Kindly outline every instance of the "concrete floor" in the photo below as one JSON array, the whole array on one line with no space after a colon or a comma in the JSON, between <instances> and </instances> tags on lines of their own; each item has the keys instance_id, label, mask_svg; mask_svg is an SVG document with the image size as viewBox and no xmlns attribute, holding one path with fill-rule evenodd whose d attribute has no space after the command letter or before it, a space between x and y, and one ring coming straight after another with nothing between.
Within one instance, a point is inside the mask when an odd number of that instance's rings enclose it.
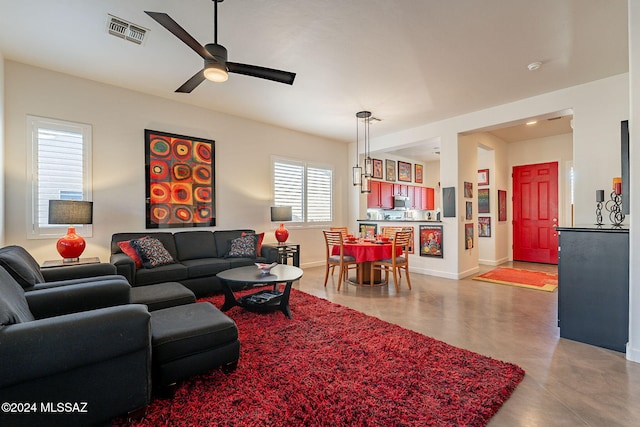
<instances>
[{"instance_id":1,"label":"concrete floor","mask_svg":"<svg viewBox=\"0 0 640 427\"><path fill-rule=\"evenodd\" d=\"M397 294L393 285L373 288L344 285L337 292L337 272L323 288L324 267L304 268L304 277L293 286L297 289L357 310L459 347L519 365L526 371L526 376L510 398L492 419L488 426L640 426L640 364L627 361L624 354L590 345L560 338L557 323L557 291L553 293L471 280L453 280L411 273L412 290L408 289L404 280ZM505 263L501 266L556 272L556 266L520 263ZM481 273L490 270L490 266L481 266Z\"/></svg>"}]
</instances>

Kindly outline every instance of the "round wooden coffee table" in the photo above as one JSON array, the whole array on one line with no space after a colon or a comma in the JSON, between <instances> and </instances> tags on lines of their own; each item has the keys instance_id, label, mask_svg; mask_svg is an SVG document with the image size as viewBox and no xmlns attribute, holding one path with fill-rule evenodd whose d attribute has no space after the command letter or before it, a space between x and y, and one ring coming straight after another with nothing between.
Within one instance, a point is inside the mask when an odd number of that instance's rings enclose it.
<instances>
[{"instance_id":1,"label":"round wooden coffee table","mask_svg":"<svg viewBox=\"0 0 640 427\"><path fill-rule=\"evenodd\" d=\"M255 266L249 266L239 267L223 271L216 275L221 281L225 299L221 311L226 311L237 305L251 311L264 312L278 310L282 311L286 317L291 318L289 299L291 289L293 282L300 279L304 273L301 268L280 264L271 269L269 274L264 274ZM259 291L236 299L229 283L241 283L249 285L266 285L273 284L273 289ZM277 286L282 283L286 285L281 293Z\"/></svg>"}]
</instances>

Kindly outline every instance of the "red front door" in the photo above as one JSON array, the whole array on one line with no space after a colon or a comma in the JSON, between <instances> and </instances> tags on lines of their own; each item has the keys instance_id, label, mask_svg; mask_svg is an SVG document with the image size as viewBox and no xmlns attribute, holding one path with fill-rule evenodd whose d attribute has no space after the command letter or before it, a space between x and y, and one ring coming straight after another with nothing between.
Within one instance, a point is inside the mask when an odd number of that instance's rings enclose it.
<instances>
[{"instance_id":1,"label":"red front door","mask_svg":"<svg viewBox=\"0 0 640 427\"><path fill-rule=\"evenodd\" d=\"M517 261L557 264L558 260L558 240L556 228L558 224L558 162L547 163L513 167L513 259Z\"/></svg>"}]
</instances>

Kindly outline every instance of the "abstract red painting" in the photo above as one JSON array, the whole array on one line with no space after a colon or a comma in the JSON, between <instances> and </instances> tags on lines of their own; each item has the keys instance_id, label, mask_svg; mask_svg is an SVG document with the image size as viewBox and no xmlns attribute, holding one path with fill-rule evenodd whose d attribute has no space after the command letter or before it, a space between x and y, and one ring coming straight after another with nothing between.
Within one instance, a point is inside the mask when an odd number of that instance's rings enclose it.
<instances>
[{"instance_id":1,"label":"abstract red painting","mask_svg":"<svg viewBox=\"0 0 640 427\"><path fill-rule=\"evenodd\" d=\"M214 184L215 170L215 142L211 140L191 137L152 130L145 130L146 178L146 228L195 227L216 225Z\"/></svg>"}]
</instances>

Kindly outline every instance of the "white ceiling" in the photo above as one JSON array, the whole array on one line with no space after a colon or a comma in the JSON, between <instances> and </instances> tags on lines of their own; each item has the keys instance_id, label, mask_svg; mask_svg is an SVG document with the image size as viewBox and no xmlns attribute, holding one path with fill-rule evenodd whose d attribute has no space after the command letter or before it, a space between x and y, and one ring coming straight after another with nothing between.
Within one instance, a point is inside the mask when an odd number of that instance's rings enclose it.
<instances>
[{"instance_id":1,"label":"white ceiling","mask_svg":"<svg viewBox=\"0 0 640 427\"><path fill-rule=\"evenodd\" d=\"M297 72L294 86L233 74L226 83L204 82L190 94L174 94L174 90L204 66L198 55L145 14L145 10L167 13L202 44L213 42L213 2L209 0L59 0L0 0L0 50L5 58L297 130L349 142L355 140L356 112L366 108L383 121L372 126L372 136L384 135L423 124L622 73L628 72L627 0L405 0L401 1L363 0L226 0L218 6L218 42L228 49L231 61ZM141 46L107 34L106 25L108 13L150 30ZM543 61L542 68L531 73L526 66L533 61Z\"/></svg>"}]
</instances>

